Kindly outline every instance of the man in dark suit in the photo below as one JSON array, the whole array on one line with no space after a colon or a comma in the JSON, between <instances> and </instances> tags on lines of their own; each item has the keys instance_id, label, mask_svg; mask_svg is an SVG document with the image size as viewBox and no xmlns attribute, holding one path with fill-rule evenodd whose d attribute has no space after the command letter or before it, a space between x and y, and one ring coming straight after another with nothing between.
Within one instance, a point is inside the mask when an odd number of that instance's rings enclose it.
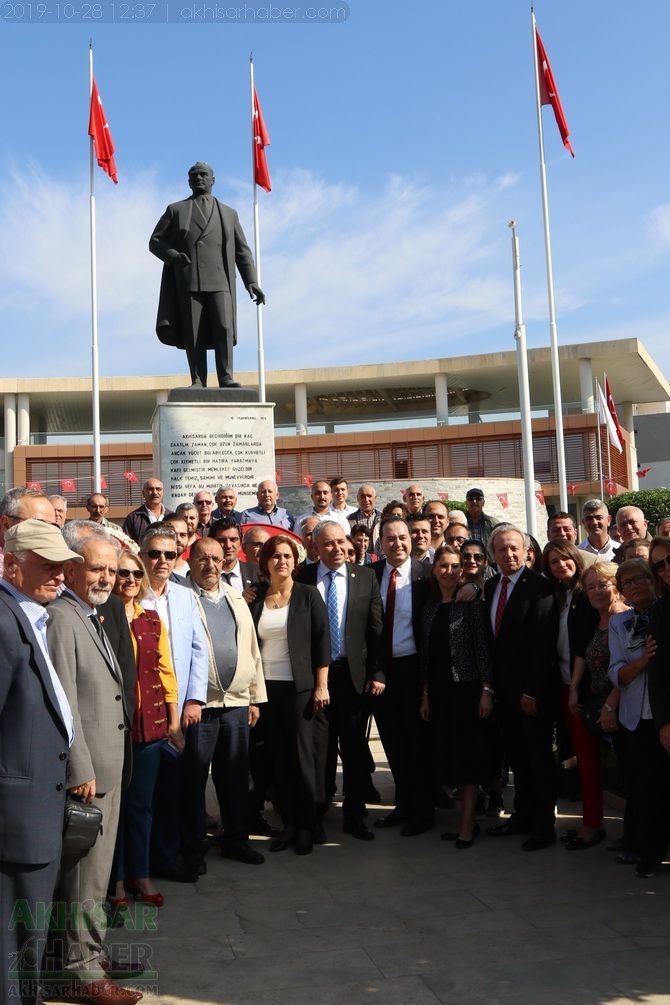
<instances>
[{"instance_id":1,"label":"man in dark suit","mask_svg":"<svg viewBox=\"0 0 670 1005\"><path fill-rule=\"evenodd\" d=\"M334 742L339 744L343 773L343 830L360 840L372 840L375 836L365 823L365 794L369 786L368 750L363 727L363 694L383 695L385 678L379 661L382 630L381 599L377 581L371 570L346 563L346 537L340 523L324 520L313 530L313 539L318 549L319 561L302 567L298 579L318 589L328 609L331 647L328 681L330 701L325 713ZM319 786L324 784L328 757L328 732L323 730L318 733L316 749L316 769Z\"/></svg>"},{"instance_id":2,"label":"man in dark suit","mask_svg":"<svg viewBox=\"0 0 670 1005\"><path fill-rule=\"evenodd\" d=\"M6 530L4 548L4 570L0 585L0 650L3 654L0 681L0 930L0 1000L21 1005L33 1005L37 1000L37 979L44 948L48 918L61 852L68 752L74 734L71 709L47 652L45 628L48 617L44 605L55 598L63 579L63 561L79 560L66 546L58 529L39 520L25 519Z\"/></svg>"},{"instance_id":3,"label":"man in dark suit","mask_svg":"<svg viewBox=\"0 0 670 1005\"><path fill-rule=\"evenodd\" d=\"M252 602L255 597L255 589L260 579L257 567L239 560L238 555L242 545L241 538L241 530L239 525L232 517L212 522L209 535L221 545L224 559L221 572L222 579L244 596L248 603Z\"/></svg>"},{"instance_id":4,"label":"man in dark suit","mask_svg":"<svg viewBox=\"0 0 670 1005\"><path fill-rule=\"evenodd\" d=\"M430 567L411 558L412 543L407 523L400 517L391 517L382 524L380 542L385 559L371 566L379 582L384 612L386 688L374 712L381 739L396 786L395 808L391 813L376 821L375 827L390 827L402 824L401 836L415 836L429 829L433 822L433 810L427 726L421 719L419 713L421 682L419 654L421 610L426 598L431 574Z\"/></svg>"},{"instance_id":5,"label":"man in dark suit","mask_svg":"<svg viewBox=\"0 0 670 1005\"><path fill-rule=\"evenodd\" d=\"M150 251L164 262L156 329L159 340L186 350L193 386L207 386L207 349L214 349L219 387L240 387L232 378L232 356L236 338L236 266L247 290L256 304L264 304L265 297L258 283L252 254L235 211L211 195L215 179L210 165L199 162L189 169L188 178L193 195L188 199L169 205L154 229L149 245Z\"/></svg>"},{"instance_id":6,"label":"man in dark suit","mask_svg":"<svg viewBox=\"0 0 670 1005\"><path fill-rule=\"evenodd\" d=\"M552 590L548 581L525 566L526 538L523 531L506 524L493 529L489 541L490 555L500 570L499 574L485 583L485 596L491 629L495 695L502 724L506 753L514 775L515 791L514 812L505 823L489 828L488 833L498 837L520 833L529 835L521 846L527 851L539 850L555 842L556 776L552 745L553 726L557 712L559 677L557 666L557 634L558 622Z\"/></svg>"},{"instance_id":7,"label":"man in dark suit","mask_svg":"<svg viewBox=\"0 0 670 1005\"><path fill-rule=\"evenodd\" d=\"M75 737L70 754L69 790L89 802L95 801L103 813L103 828L93 848L79 862L63 861L56 891L56 921L50 933L49 958L54 965L59 966L72 983L66 995L71 1002L94 1002L100 1005L134 1005L142 995L118 986L110 977L123 971L128 976L140 974L144 968L119 964L109 959L103 945L106 927L102 905L106 897L117 833L127 731L131 728L124 700L123 680L117 660L97 615L97 606L107 601L116 577L118 546L95 535L85 539L76 547L84 563L68 562L65 567L66 591L50 605L47 632L50 655L74 713Z\"/></svg>"}]
</instances>

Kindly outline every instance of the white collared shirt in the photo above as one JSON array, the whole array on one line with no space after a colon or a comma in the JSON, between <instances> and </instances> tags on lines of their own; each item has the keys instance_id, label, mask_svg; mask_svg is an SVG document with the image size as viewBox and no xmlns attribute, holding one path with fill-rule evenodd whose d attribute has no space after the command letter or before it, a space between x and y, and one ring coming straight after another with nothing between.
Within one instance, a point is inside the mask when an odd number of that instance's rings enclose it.
<instances>
[{"instance_id":1,"label":"white collared shirt","mask_svg":"<svg viewBox=\"0 0 670 1005\"><path fill-rule=\"evenodd\" d=\"M608 540L604 547L600 549L595 548L588 539L578 545L578 549L597 556L605 561L612 561L620 545L608 537Z\"/></svg>"}]
</instances>

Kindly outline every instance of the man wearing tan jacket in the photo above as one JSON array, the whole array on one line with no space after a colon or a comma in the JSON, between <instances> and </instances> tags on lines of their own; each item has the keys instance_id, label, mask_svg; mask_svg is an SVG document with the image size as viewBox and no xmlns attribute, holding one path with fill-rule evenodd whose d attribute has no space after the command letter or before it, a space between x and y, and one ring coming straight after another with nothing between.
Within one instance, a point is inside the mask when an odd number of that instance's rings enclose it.
<instances>
[{"instance_id":1,"label":"man wearing tan jacket","mask_svg":"<svg viewBox=\"0 0 670 1005\"><path fill-rule=\"evenodd\" d=\"M250 864L261 864L265 857L248 843L248 754L249 732L259 718L259 705L267 700L260 652L252 619L246 602L238 592L221 580L223 553L221 545L210 537L194 542L189 557L190 585L199 597L209 650L209 672L207 702L202 711L201 721L187 731L184 768L191 805L184 814L183 850L187 867L203 872L202 848L205 837L205 791L210 765L222 819L221 856Z\"/></svg>"}]
</instances>

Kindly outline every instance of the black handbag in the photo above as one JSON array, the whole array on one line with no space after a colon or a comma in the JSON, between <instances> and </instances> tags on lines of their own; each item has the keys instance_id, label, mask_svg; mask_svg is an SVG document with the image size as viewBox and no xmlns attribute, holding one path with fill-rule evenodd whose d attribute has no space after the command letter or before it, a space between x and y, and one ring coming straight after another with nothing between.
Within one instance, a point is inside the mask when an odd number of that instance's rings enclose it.
<instances>
[{"instance_id":1,"label":"black handbag","mask_svg":"<svg viewBox=\"0 0 670 1005\"><path fill-rule=\"evenodd\" d=\"M64 821L62 858L71 861L76 861L85 856L95 843L102 828L103 813L99 806L85 802L81 797L74 795L68 795L66 799Z\"/></svg>"},{"instance_id":2,"label":"black handbag","mask_svg":"<svg viewBox=\"0 0 670 1005\"><path fill-rule=\"evenodd\" d=\"M581 704L580 715L588 731L595 736L601 738L605 735L599 721L602 709L612 689L609 686L607 689L597 694L590 694Z\"/></svg>"}]
</instances>

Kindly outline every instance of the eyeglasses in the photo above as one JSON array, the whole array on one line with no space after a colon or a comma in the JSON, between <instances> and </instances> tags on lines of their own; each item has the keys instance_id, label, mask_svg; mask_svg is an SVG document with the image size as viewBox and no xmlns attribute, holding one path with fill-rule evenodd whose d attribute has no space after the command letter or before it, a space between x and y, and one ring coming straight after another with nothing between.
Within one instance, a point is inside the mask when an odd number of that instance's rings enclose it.
<instances>
[{"instance_id":1,"label":"eyeglasses","mask_svg":"<svg viewBox=\"0 0 670 1005\"><path fill-rule=\"evenodd\" d=\"M593 583L586 587L586 592L603 592L609 589L614 589L614 583L609 581L599 581L601 582Z\"/></svg>"},{"instance_id":2,"label":"eyeglasses","mask_svg":"<svg viewBox=\"0 0 670 1005\"><path fill-rule=\"evenodd\" d=\"M175 560L177 556L177 552L173 550L164 551L157 549L149 549L147 552L148 557L154 560L163 557L169 561Z\"/></svg>"},{"instance_id":3,"label":"eyeglasses","mask_svg":"<svg viewBox=\"0 0 670 1005\"><path fill-rule=\"evenodd\" d=\"M136 569L132 569L119 568L117 571L117 576L121 579L127 579L132 576L135 580L139 581L143 579L144 573L142 570Z\"/></svg>"},{"instance_id":4,"label":"eyeglasses","mask_svg":"<svg viewBox=\"0 0 670 1005\"><path fill-rule=\"evenodd\" d=\"M445 538L445 542L451 545L462 544L467 540L467 537L461 536L456 537L451 537Z\"/></svg>"},{"instance_id":5,"label":"eyeglasses","mask_svg":"<svg viewBox=\"0 0 670 1005\"><path fill-rule=\"evenodd\" d=\"M469 552L467 553L462 553L462 561L464 562L470 560L477 562L481 562L485 560L485 555L482 553L475 553Z\"/></svg>"},{"instance_id":6,"label":"eyeglasses","mask_svg":"<svg viewBox=\"0 0 670 1005\"><path fill-rule=\"evenodd\" d=\"M213 506L213 500L197 500L195 504L195 505L199 507L202 506Z\"/></svg>"},{"instance_id":7,"label":"eyeglasses","mask_svg":"<svg viewBox=\"0 0 670 1005\"><path fill-rule=\"evenodd\" d=\"M643 584L647 584L651 585L650 579L644 575L638 575L621 581L621 588L626 589Z\"/></svg>"},{"instance_id":8,"label":"eyeglasses","mask_svg":"<svg viewBox=\"0 0 670 1005\"><path fill-rule=\"evenodd\" d=\"M659 572L666 566L670 567L670 553L663 558L659 560L652 563L652 567L655 572Z\"/></svg>"}]
</instances>

